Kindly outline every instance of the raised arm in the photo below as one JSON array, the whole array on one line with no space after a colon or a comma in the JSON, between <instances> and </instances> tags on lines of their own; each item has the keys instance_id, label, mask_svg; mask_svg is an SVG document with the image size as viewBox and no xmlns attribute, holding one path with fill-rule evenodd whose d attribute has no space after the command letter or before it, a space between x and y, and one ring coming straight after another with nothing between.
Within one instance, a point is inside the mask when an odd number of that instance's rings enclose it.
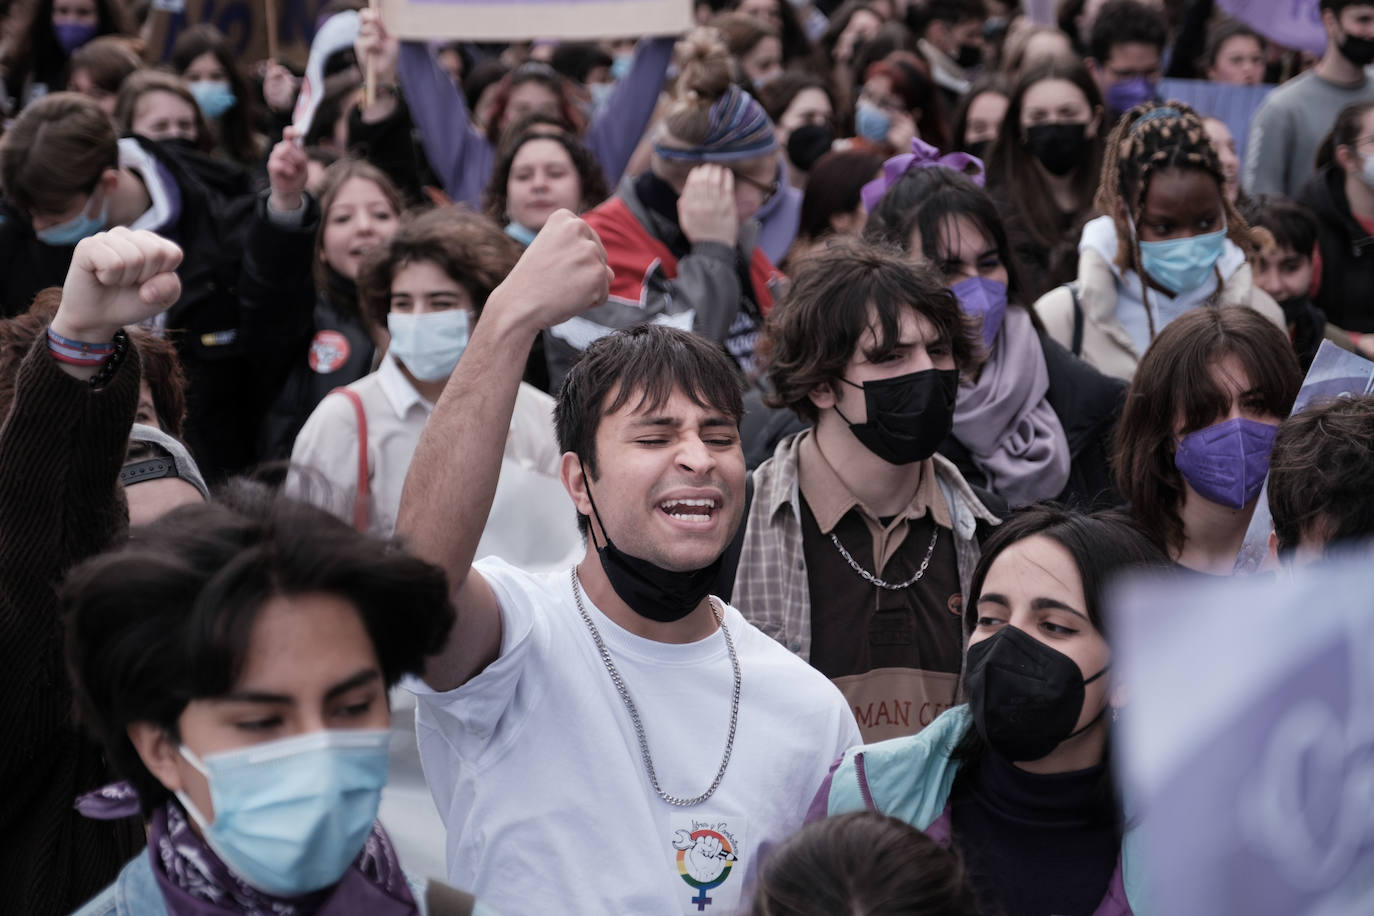
<instances>
[{"instance_id":1,"label":"raised arm","mask_svg":"<svg viewBox=\"0 0 1374 916\"><path fill-rule=\"evenodd\" d=\"M584 143L592 151L602 168L609 186L613 187L618 183L648 126L664 84L676 39L670 37L643 40L637 44L630 72L618 82L608 101L588 128Z\"/></svg>"},{"instance_id":2,"label":"raised arm","mask_svg":"<svg viewBox=\"0 0 1374 916\"><path fill-rule=\"evenodd\" d=\"M443 568L448 576L456 610L456 622L444 651L429 660L424 677L430 687L441 692L464 684L498 656L501 637L500 610L492 590L470 567L490 511L526 357L538 331L569 318L606 299L610 278L605 253L597 236L586 224L565 210L555 213L503 283L491 294L466 349L426 425L406 478L396 531L414 554Z\"/></svg>"},{"instance_id":3,"label":"raised arm","mask_svg":"<svg viewBox=\"0 0 1374 916\"><path fill-rule=\"evenodd\" d=\"M493 147L474 126L462 94L421 42L406 41L400 43L397 70L410 114L419 131L427 158L452 202L466 202L480 209L482 193L490 177L494 159ZM374 13L364 9L360 14L363 29L381 24Z\"/></svg>"}]
</instances>

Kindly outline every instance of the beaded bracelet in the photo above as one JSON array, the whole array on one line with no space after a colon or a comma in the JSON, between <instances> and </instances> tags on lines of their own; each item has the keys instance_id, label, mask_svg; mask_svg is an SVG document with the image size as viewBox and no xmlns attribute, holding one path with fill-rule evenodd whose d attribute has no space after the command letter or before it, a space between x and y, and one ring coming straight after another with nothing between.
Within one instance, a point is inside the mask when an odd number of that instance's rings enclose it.
<instances>
[{"instance_id":1,"label":"beaded bracelet","mask_svg":"<svg viewBox=\"0 0 1374 916\"><path fill-rule=\"evenodd\" d=\"M58 334L50 326L47 330L48 347L52 356L60 362L83 367L98 366L114 353L115 347L113 342L98 344L70 339Z\"/></svg>"},{"instance_id":2,"label":"beaded bracelet","mask_svg":"<svg viewBox=\"0 0 1374 916\"><path fill-rule=\"evenodd\" d=\"M91 388L99 388L105 385L114 375L122 364L131 346L129 338L125 330L121 328L115 333L112 343L112 351L98 371L88 381Z\"/></svg>"}]
</instances>

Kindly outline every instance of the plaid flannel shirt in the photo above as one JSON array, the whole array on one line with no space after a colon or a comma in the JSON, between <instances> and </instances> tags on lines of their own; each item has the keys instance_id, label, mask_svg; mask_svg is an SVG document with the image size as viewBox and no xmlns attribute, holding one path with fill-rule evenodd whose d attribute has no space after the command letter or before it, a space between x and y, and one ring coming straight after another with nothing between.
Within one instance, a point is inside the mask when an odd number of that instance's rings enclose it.
<instances>
[{"instance_id":1,"label":"plaid flannel shirt","mask_svg":"<svg viewBox=\"0 0 1374 916\"><path fill-rule=\"evenodd\" d=\"M750 622L808 662L811 644L811 600L802 539L797 450L802 436L812 434L807 430L783 438L772 456L754 471L755 494L750 508L731 601ZM1001 523L978 499L955 466L937 453L933 458L936 477L953 525L957 567L962 591L967 596L980 551L975 532L978 519L994 525Z\"/></svg>"}]
</instances>

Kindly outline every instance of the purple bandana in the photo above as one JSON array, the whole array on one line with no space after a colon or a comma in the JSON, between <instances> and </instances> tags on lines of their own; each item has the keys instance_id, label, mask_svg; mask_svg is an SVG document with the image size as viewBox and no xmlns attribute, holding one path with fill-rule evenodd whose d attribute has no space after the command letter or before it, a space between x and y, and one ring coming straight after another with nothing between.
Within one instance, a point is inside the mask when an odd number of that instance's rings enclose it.
<instances>
[{"instance_id":1,"label":"purple bandana","mask_svg":"<svg viewBox=\"0 0 1374 916\"><path fill-rule=\"evenodd\" d=\"M947 168L967 176L980 187L984 185L984 165L981 160L967 153L957 152L941 156L937 148L914 137L911 143L912 152L893 157L884 162L882 176L864 185L860 193L866 210L871 213L888 190L910 170L918 168L938 167Z\"/></svg>"},{"instance_id":2,"label":"purple bandana","mask_svg":"<svg viewBox=\"0 0 1374 916\"><path fill-rule=\"evenodd\" d=\"M690 162L728 162L754 158L776 152L778 145L773 126L762 106L748 93L733 85L710 107L710 131L703 142L692 148L674 147L655 142L653 151L665 159Z\"/></svg>"},{"instance_id":3,"label":"purple bandana","mask_svg":"<svg viewBox=\"0 0 1374 916\"><path fill-rule=\"evenodd\" d=\"M285 898L272 896L247 885L224 864L193 829L181 807L171 800L151 813L147 846L152 870L171 916L406 916L415 916L419 912L392 844L377 822L353 865L336 886L299 897ZM75 807L85 816L105 820L139 813L138 794L126 781L103 787L78 799Z\"/></svg>"}]
</instances>

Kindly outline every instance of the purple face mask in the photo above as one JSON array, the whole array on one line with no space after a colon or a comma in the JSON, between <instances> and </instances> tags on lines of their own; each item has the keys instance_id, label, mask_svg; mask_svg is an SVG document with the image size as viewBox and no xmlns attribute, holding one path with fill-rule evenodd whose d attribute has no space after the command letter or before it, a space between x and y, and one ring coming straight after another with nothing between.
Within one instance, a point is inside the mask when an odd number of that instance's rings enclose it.
<instances>
[{"instance_id":1,"label":"purple face mask","mask_svg":"<svg viewBox=\"0 0 1374 916\"><path fill-rule=\"evenodd\" d=\"M54 36L59 44L68 55L94 38L98 27L94 24L74 23L67 23L54 23L52 27Z\"/></svg>"},{"instance_id":2,"label":"purple face mask","mask_svg":"<svg viewBox=\"0 0 1374 916\"><path fill-rule=\"evenodd\" d=\"M982 336L985 352L990 353L995 339L1003 323L1007 308L1007 289L1004 283L978 276L965 279L951 287L951 291L958 299L963 313L982 320Z\"/></svg>"},{"instance_id":3,"label":"purple face mask","mask_svg":"<svg viewBox=\"0 0 1374 916\"><path fill-rule=\"evenodd\" d=\"M1136 76L1131 79L1113 84L1107 88L1104 99L1109 109L1118 114L1123 114L1138 105L1154 100L1156 87L1143 76Z\"/></svg>"},{"instance_id":4,"label":"purple face mask","mask_svg":"<svg viewBox=\"0 0 1374 916\"><path fill-rule=\"evenodd\" d=\"M1175 457L1176 466L1187 482L1197 493L1212 502L1238 510L1251 503L1259 494L1268 471L1270 458L1277 432L1277 426L1243 418L1234 418L1188 434L1180 440Z\"/></svg>"}]
</instances>

